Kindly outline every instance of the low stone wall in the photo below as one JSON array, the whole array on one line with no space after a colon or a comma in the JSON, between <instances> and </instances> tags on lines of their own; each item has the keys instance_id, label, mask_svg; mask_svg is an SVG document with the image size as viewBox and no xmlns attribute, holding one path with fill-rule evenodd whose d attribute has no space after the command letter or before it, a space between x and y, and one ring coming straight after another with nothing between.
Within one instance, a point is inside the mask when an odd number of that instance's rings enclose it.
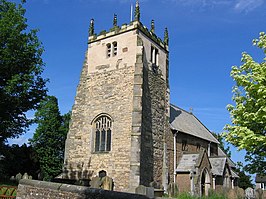
<instances>
[{"instance_id":1,"label":"low stone wall","mask_svg":"<svg viewBox=\"0 0 266 199\"><path fill-rule=\"evenodd\" d=\"M99 189L94 189L86 187L80 186L70 185L58 183L49 182L23 179L20 180L17 192L17 199L37 199L35 198L42 199L148 199L148 197L142 195L126 193L120 192L110 191Z\"/></svg>"}]
</instances>

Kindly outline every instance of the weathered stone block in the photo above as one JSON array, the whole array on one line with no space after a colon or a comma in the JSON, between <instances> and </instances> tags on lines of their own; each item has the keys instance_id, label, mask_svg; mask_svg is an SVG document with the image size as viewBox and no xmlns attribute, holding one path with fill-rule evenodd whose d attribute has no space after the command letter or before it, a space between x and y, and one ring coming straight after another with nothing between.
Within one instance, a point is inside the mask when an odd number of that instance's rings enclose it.
<instances>
[{"instance_id":1,"label":"weathered stone block","mask_svg":"<svg viewBox=\"0 0 266 199\"><path fill-rule=\"evenodd\" d=\"M138 194L144 195L148 197L149 198L154 198L154 188L152 187L148 187L141 185L140 185L136 188L135 192Z\"/></svg>"}]
</instances>

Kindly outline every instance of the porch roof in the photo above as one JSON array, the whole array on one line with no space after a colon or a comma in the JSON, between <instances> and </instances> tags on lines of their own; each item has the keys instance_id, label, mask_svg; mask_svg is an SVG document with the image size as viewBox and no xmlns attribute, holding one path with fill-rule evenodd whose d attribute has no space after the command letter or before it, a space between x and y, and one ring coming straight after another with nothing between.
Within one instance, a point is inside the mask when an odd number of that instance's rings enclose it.
<instances>
[{"instance_id":1,"label":"porch roof","mask_svg":"<svg viewBox=\"0 0 266 199\"><path fill-rule=\"evenodd\" d=\"M195 169L195 165L197 164L198 160L200 154L183 154L183 155L176 169L176 173L185 172L190 172L190 171Z\"/></svg>"},{"instance_id":2,"label":"porch roof","mask_svg":"<svg viewBox=\"0 0 266 199\"><path fill-rule=\"evenodd\" d=\"M224 171L226 162L226 157L211 157L209 158L212 168L212 172L214 175L223 176Z\"/></svg>"}]
</instances>

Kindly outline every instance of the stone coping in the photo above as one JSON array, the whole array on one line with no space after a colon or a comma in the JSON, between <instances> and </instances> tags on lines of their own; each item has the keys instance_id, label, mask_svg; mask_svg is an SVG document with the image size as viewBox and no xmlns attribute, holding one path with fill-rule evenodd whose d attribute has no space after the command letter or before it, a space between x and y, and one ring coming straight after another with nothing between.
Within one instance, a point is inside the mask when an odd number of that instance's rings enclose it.
<instances>
[{"instance_id":1,"label":"stone coping","mask_svg":"<svg viewBox=\"0 0 266 199\"><path fill-rule=\"evenodd\" d=\"M18 190L20 189L20 186L28 186L33 187L37 189L39 188L42 189L51 189L57 191L77 193L77 194L89 196L99 196L99 198L104 199L149 199L146 196L137 194L127 193L123 192L111 191L101 189L97 189L81 186L71 185L58 183L42 181L25 179L23 179L19 181L19 185Z\"/></svg>"},{"instance_id":2,"label":"stone coping","mask_svg":"<svg viewBox=\"0 0 266 199\"><path fill-rule=\"evenodd\" d=\"M107 38L120 34L137 29L141 31L142 32L156 43L163 49L168 52L168 45L167 45L163 42L161 38L157 37L155 33L149 31L147 27L143 25L140 21L133 21L129 24L123 24L121 27L117 26L112 28L108 31L102 31L99 35L95 34L91 36L89 36L89 44Z\"/></svg>"}]
</instances>

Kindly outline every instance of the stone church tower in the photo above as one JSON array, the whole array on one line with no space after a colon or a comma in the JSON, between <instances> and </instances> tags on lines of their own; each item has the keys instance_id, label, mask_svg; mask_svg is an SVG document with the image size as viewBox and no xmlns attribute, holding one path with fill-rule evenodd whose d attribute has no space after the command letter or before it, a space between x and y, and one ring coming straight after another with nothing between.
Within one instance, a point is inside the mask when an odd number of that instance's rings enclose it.
<instances>
[{"instance_id":1,"label":"stone church tower","mask_svg":"<svg viewBox=\"0 0 266 199\"><path fill-rule=\"evenodd\" d=\"M104 172L114 180L114 190L120 191L133 192L138 185L147 185L151 182L155 181L163 184L167 183L167 168L166 147L164 143L166 135L169 130L169 95L168 72L168 33L166 28L163 41L155 35L154 20L149 31L140 21L139 3L136 3L134 20L128 25L117 26L117 19L114 15L113 27L108 32L104 31L97 35L94 32L94 20L91 20L89 34L88 47L72 112L72 119L66 142L64 175L70 179L80 179L98 176L100 172Z\"/></svg>"}]
</instances>

